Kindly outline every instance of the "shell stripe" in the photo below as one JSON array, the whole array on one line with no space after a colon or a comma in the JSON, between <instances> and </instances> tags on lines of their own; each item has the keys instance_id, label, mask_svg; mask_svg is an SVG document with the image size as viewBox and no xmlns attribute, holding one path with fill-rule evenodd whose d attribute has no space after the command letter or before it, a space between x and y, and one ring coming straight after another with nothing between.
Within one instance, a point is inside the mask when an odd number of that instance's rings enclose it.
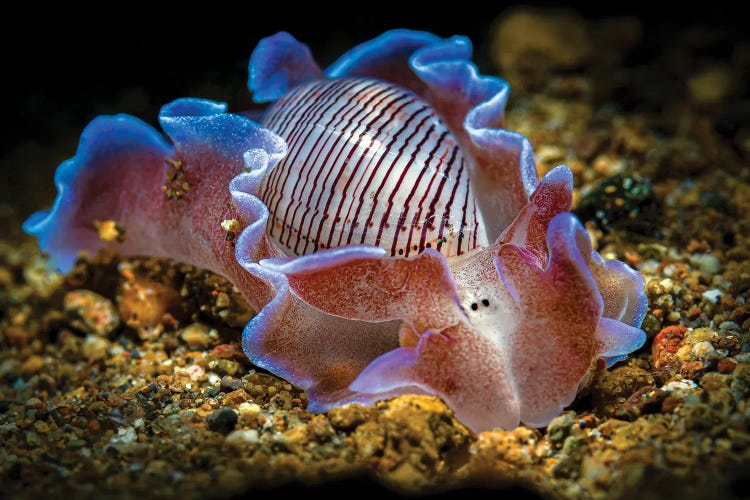
<instances>
[{"instance_id":1,"label":"shell stripe","mask_svg":"<svg viewBox=\"0 0 750 500\"><path fill-rule=\"evenodd\" d=\"M377 111L375 116L360 133L355 144L350 144L350 149L343 163L343 167L337 170L332 189L336 188L342 184L340 191L340 201L337 205L327 238L326 246L330 247L330 243L337 232L336 227L341 221L341 214L342 206L352 180L357 177L356 172L360 171L361 160L370 154L374 142L366 138L370 136L372 128L376 123L383 122L384 115L397 103L404 101L401 105L406 106L414 102L412 96L399 92L395 98L384 104L382 98L366 116L370 116ZM324 217L320 220L316 234L316 249L323 246L321 242L321 234L324 227L324 223L328 217ZM352 161L354 153L365 143L363 151L359 154L355 165L351 168L351 172L347 172L349 166ZM324 212L327 215L335 196L327 196ZM324 187L334 169L327 168L328 173ZM395 93L391 92L387 97L391 97ZM361 126L364 116L359 125ZM344 179L345 175L349 179ZM343 230L338 232L343 234ZM339 157L337 155L336 163Z\"/></svg>"},{"instance_id":2,"label":"shell stripe","mask_svg":"<svg viewBox=\"0 0 750 500\"><path fill-rule=\"evenodd\" d=\"M385 174L375 189L372 201L373 207L370 212L362 231L361 237L359 243L365 243L369 227L376 212L380 194L386 187L393 194L398 193L398 187L402 183L397 182L398 186L392 189L388 181L392 178L392 174L410 141L416 137L421 129L431 116L427 113L411 131L411 133L406 139L403 146L398 149L396 160L389 163ZM402 127L401 131L408 132L411 121L416 121L416 117L430 109L425 106L415 114L409 117ZM369 187L376 175L380 174L380 167L372 170L366 188ZM355 213L355 220L358 219L358 215L362 207L363 199L364 198L360 197L360 205ZM348 242L351 242L352 234L354 227L351 227ZM400 172L399 179L408 171L405 169ZM380 242L376 239L376 245ZM384 224L390 225L387 221ZM382 159L386 159L383 155ZM383 166L379 163L379 167Z\"/></svg>"},{"instance_id":3,"label":"shell stripe","mask_svg":"<svg viewBox=\"0 0 750 500\"><path fill-rule=\"evenodd\" d=\"M344 244L359 243L378 245L401 257L432 246L447 256L457 255L487 242L476 213L476 207L464 159L456 140L433 109L421 98L409 90L376 79L344 78L309 82L294 89L265 112L263 124L287 140L289 154L279 162L264 181L260 195L270 210L268 233L289 255L301 255ZM474 235L464 235L470 229Z\"/></svg>"},{"instance_id":4,"label":"shell stripe","mask_svg":"<svg viewBox=\"0 0 750 500\"><path fill-rule=\"evenodd\" d=\"M326 98L330 95L336 95L335 92L345 82L341 81L336 85L332 85L327 88L325 92L321 93L318 86L310 86L303 92L294 96L295 99L284 98L279 102L280 106L281 112L267 115L268 120L265 126L288 138L288 131L290 127L300 119L302 114L313 112L308 103L312 99L321 104L330 101ZM266 185L266 190L263 194L264 199L274 199L277 195L280 174L283 172L279 169L274 169L271 173L271 177ZM268 189L273 186L273 194L269 196Z\"/></svg>"},{"instance_id":5,"label":"shell stripe","mask_svg":"<svg viewBox=\"0 0 750 500\"><path fill-rule=\"evenodd\" d=\"M442 250L445 225L450 222L449 213L456 196L456 191L460 184L457 181L453 186L449 201L446 205L445 211L441 220L438 236L438 250ZM470 191L469 191L467 187L466 192L465 201L461 211L462 215L462 219L459 229L457 248L457 254L461 254L464 232L466 221L466 203ZM466 171L464 162L462 158L458 172L457 177L460 181L463 173ZM468 174L464 179L468 187Z\"/></svg>"},{"instance_id":6,"label":"shell stripe","mask_svg":"<svg viewBox=\"0 0 750 500\"><path fill-rule=\"evenodd\" d=\"M294 253L299 252L298 245L304 239L306 247L310 238L309 229L304 231L305 221L309 218L313 220L319 215L319 201L312 212L312 198L316 192L320 195L324 194L324 189L317 189L322 171L327 170L324 166L330 162L330 156L334 148L343 141L339 141L331 134L317 134L317 137L311 137L319 125L306 127L306 133L298 152L306 160L305 177L302 183L296 183L291 194L293 200L299 199L300 203L296 204L291 217L286 214L282 222L289 225L297 230L294 243ZM358 110L356 104L349 101L334 112L330 120L321 126L328 130L338 130L342 128L346 130L351 127L351 123L357 115ZM361 96L368 96L368 102L380 96L385 90L368 88L361 89ZM294 231L290 231L284 243L285 247L292 248L291 239ZM321 161L321 154L325 154L325 158ZM347 121L347 125L342 126L343 121Z\"/></svg>"},{"instance_id":7,"label":"shell stripe","mask_svg":"<svg viewBox=\"0 0 750 500\"><path fill-rule=\"evenodd\" d=\"M372 126L394 103L407 97L396 93L393 89L383 89L360 105L361 109L351 116L348 122L343 128L344 132L334 147L329 149L324 161L314 163L317 170L316 184L322 172L326 173L321 188L317 190L317 197L313 214L310 218L306 233L307 237L303 253L306 253L312 241L314 251L322 247L320 238L325 224L331 217L329 209L340 182L355 152L363 143L362 139L368 133ZM310 238L315 220L314 214L320 214L320 205L323 198L325 198L325 205L322 211L322 216L318 218L318 224L314 238ZM377 115L362 129L363 122L373 114ZM332 185L328 187L329 179L334 172L336 172ZM350 140L358 130L362 130L355 141ZM346 148L350 148L343 161L341 158ZM330 164L341 165L341 168L329 168ZM356 126L351 125L355 118L359 118ZM333 220L340 217L340 213L335 213ZM315 184L310 192L316 192ZM336 156L332 159L333 151L336 151ZM333 134L327 137L332 138ZM360 158L364 155L360 153ZM376 98L377 102L373 103ZM328 224L332 226L336 224Z\"/></svg>"},{"instance_id":8,"label":"shell stripe","mask_svg":"<svg viewBox=\"0 0 750 500\"><path fill-rule=\"evenodd\" d=\"M409 256L412 251L422 251L426 246L421 234L422 224L426 221L422 218L422 214L426 200L429 195L432 185L431 183L423 193L422 196L417 205L417 210L412 221L411 228L406 246L405 256ZM445 175L449 174L452 167L458 154L458 148L454 146L451 157L448 163L445 171ZM419 242L412 245L415 231L418 231L420 237Z\"/></svg>"},{"instance_id":9,"label":"shell stripe","mask_svg":"<svg viewBox=\"0 0 750 500\"><path fill-rule=\"evenodd\" d=\"M351 88L355 87L356 83L352 82L338 81L339 85L331 85L323 92L313 98L302 96L293 95L294 99L290 99L287 105L299 107L299 112L286 120L281 128L271 129L282 135L287 140L290 156L285 161L293 164L299 156L300 152L299 148L294 149L304 129L295 125L301 122L314 120L317 113L321 110L327 111L340 104L341 96ZM264 199L276 201L271 212L277 215L276 220L281 220L279 216L279 204L285 201L283 191L289 189L289 178L290 174L294 175L295 187L299 180L299 172L294 169L284 168L276 168L271 173L276 175L269 179L269 184L272 183L273 188L270 195L264 193ZM282 221L279 238L283 237L286 227ZM292 205L288 203L287 209Z\"/></svg>"},{"instance_id":10,"label":"shell stripe","mask_svg":"<svg viewBox=\"0 0 750 500\"><path fill-rule=\"evenodd\" d=\"M341 106L341 96L350 89L357 86L357 82L348 82L340 80L337 85L331 85L317 98L311 101L308 96L293 94L287 103L279 102L275 109L298 104L300 112L295 117L285 120L283 128L274 128L269 124L268 126L287 140L290 157L284 160L285 165L292 165L297 161L302 149L298 147L298 142L305 129L297 125L314 119L321 108L326 113L337 106ZM290 173L296 176L293 192L296 188L300 180L299 171L289 168L277 168L273 171L277 176L268 180L273 183L273 192L263 194L264 200L276 200L271 212L276 215L278 221L279 206L283 201L287 201L285 217L288 217L288 213L295 199L284 197L282 190L288 190ZM282 221L280 234L277 239L281 240L287 227L286 222ZM274 236L273 227L269 231L270 236Z\"/></svg>"},{"instance_id":11,"label":"shell stripe","mask_svg":"<svg viewBox=\"0 0 750 500\"><path fill-rule=\"evenodd\" d=\"M398 250L397 246L399 238L401 232L407 229L405 223L408 217L408 209L412 200L421 184L422 177L427 172L428 168L422 168L416 182L409 193L404 203L404 209L399 216L398 223L393 234L393 242L391 246L391 256L396 255ZM447 130L441 134L434 147L429 154L426 163L429 165L445 139L449 133ZM429 183L425 192L429 192L435 178L438 174L438 170L433 170L433 174L430 179ZM411 236L415 228L415 224L409 224L409 240L411 240ZM394 192L389 199L389 211L392 204ZM409 253L408 243L405 251L407 257ZM381 238L379 232L378 238Z\"/></svg>"},{"instance_id":12,"label":"shell stripe","mask_svg":"<svg viewBox=\"0 0 750 500\"><path fill-rule=\"evenodd\" d=\"M406 176L414 162L417 153L425 144L431 136L435 129L435 124L432 124L410 155L407 163L401 171L398 180L388 196L387 207L382 216L375 244L380 244L383 231L386 228L390 228L389 219L394 203L394 198L399 192ZM424 174L429 168L421 168L418 175L415 183L412 187L409 195L404 203L405 207L409 206L408 202L411 197L414 190L419 184ZM397 224L391 251L392 255L395 254L395 247L397 243L398 233L401 225ZM422 122L417 128L413 135L417 135L417 132L422 125ZM440 145L439 140L431 152ZM382 190L384 186L380 185L377 190ZM392 164L388 171L392 170L395 165ZM398 221L400 224L401 215Z\"/></svg>"},{"instance_id":13,"label":"shell stripe","mask_svg":"<svg viewBox=\"0 0 750 500\"><path fill-rule=\"evenodd\" d=\"M279 134L283 134L287 141L291 140L287 130L299 120L302 114L306 112L312 112L309 105L309 99L316 94L316 86L311 86L299 95L295 95L296 99L283 98L277 108L282 111L277 113L266 113L264 120L265 125ZM278 188L280 184L280 179L284 173L284 169L272 169L270 176L266 180L262 195L263 200L276 200L276 206L267 205L272 215L278 210L278 204L281 199L278 192ZM326 95L334 92L338 87L331 84L323 96L319 94L315 96L315 101L324 104ZM269 224L269 235L274 236L275 224ZM340 87L344 82L338 82ZM273 218L268 220L273 223Z\"/></svg>"},{"instance_id":14,"label":"shell stripe","mask_svg":"<svg viewBox=\"0 0 750 500\"><path fill-rule=\"evenodd\" d=\"M349 220L355 205L354 200L364 196L365 187L362 187L362 182L365 178L364 173L365 172L378 167L381 158L389 153L392 143L389 143L384 152L377 152L369 157L368 163L363 167L361 167L361 161L368 155L363 155L358 161L354 171L363 172L363 175L356 176L357 180L353 193L362 193L357 197L352 196L344 220L345 225ZM347 182L338 207L337 212L342 213L342 207L345 200L348 189L355 177L353 175ZM395 114L402 112L408 106L415 102L414 98L407 101L391 112ZM381 137L384 133L384 129L390 124L387 120L383 120L382 124L378 129L375 137ZM341 230L338 237L337 246L341 245L345 232ZM369 150L376 141L372 141L367 149ZM376 166L372 165L373 161L376 161ZM377 156L378 160L374 160Z\"/></svg>"}]
</instances>

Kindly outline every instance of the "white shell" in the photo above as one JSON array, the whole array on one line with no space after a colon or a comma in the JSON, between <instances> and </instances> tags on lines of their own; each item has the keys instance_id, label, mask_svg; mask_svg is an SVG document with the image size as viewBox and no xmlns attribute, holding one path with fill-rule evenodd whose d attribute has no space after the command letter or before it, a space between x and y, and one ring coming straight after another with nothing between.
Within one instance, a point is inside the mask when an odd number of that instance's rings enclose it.
<instances>
[{"instance_id":1,"label":"white shell","mask_svg":"<svg viewBox=\"0 0 750 500\"><path fill-rule=\"evenodd\" d=\"M375 79L346 78L314 81L295 88L272 106L264 115L263 124L284 138L289 146L287 155L264 180L261 197L271 211L267 232L288 255L300 255L349 244L370 244L382 247L395 256L409 256L431 247L450 257L489 244L472 192L467 164L455 138L428 103L409 90Z\"/></svg>"}]
</instances>

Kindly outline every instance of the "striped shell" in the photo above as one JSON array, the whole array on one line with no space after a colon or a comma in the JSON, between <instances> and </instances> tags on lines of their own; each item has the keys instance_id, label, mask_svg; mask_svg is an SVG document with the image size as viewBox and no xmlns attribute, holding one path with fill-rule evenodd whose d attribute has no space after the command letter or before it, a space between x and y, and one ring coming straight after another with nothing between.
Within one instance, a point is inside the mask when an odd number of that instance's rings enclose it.
<instances>
[{"instance_id":1,"label":"striped shell","mask_svg":"<svg viewBox=\"0 0 750 500\"><path fill-rule=\"evenodd\" d=\"M264 116L263 124L288 141L289 152L265 180L260 193L271 214L267 230L272 239L289 255L300 255L349 244L373 244L388 250L392 256L408 256L434 247L448 258L478 247L487 246L488 241L473 194L466 161L455 138L426 101L409 90L380 80L363 78L341 78L330 80L318 80L298 86L273 105Z\"/></svg>"}]
</instances>

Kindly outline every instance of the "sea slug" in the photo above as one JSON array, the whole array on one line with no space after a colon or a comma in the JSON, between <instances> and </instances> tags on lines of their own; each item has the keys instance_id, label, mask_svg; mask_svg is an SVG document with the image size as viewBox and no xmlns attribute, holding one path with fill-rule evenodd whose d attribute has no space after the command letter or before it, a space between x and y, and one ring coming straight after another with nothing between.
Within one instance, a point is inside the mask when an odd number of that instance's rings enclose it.
<instances>
[{"instance_id":1,"label":"sea slug","mask_svg":"<svg viewBox=\"0 0 750 500\"><path fill-rule=\"evenodd\" d=\"M164 106L159 117L165 136L131 115L98 116L83 131L76 155L58 167L55 179L59 192L51 211L34 214L24 225L59 269L69 270L79 251L114 247L123 254L168 257L210 269L228 278L258 312L242 333L245 352L254 363L284 377L307 391L312 412L348 402L370 403L402 393L428 393L443 398L473 431L526 424L543 427L571 402L596 361L616 362L645 343L645 333L638 328L646 311L643 277L620 261L604 261L593 249L581 223L570 211L573 175L561 165L537 181L531 145L522 135L501 128L509 87L502 79L480 75L471 60L471 44L465 37L440 38L428 33L396 29L354 48L324 71L315 64L307 47L285 32L263 39L251 56L249 86L257 102L272 102L262 113L227 113L225 104L199 99L180 99Z\"/></svg>"}]
</instances>

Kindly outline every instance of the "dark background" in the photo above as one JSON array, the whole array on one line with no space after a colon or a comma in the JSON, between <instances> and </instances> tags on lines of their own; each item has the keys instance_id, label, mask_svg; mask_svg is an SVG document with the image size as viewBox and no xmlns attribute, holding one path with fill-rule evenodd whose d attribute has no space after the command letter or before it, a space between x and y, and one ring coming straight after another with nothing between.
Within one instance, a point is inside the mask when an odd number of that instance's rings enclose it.
<instances>
[{"instance_id":1,"label":"dark background","mask_svg":"<svg viewBox=\"0 0 750 500\"><path fill-rule=\"evenodd\" d=\"M322 67L354 43L364 41L392 28L406 28L427 30L443 36L462 34L472 38L480 69L493 70L486 57L486 49L493 19L515 4L495 2L458 2L456 12L446 12L440 9L421 9L412 13L400 11L408 3L376 6L351 4L349 15L323 3L315 8L298 9L279 1L277 14L271 14L272 4L264 3L265 14L252 12L252 3L242 3L242 11L234 12L226 7L204 12L172 12L157 15L143 7L112 4L111 13L88 12L89 20L63 13L61 19L47 12L43 23L28 6L29 14L6 18L0 29L0 49L3 54L0 94L12 117L1 143L3 150L24 139L42 139L56 132L45 127L45 116L63 112L84 123L97 111L114 112L110 107L122 99L121 93L141 87L155 106L186 95L198 85L214 84L211 97L232 100L244 89L231 86L245 83L247 59L259 39L284 29L311 46ZM643 3L592 2L584 6L568 6L588 18L627 15L639 17L644 22L644 42L635 57L646 57L669 41L677 31L690 25L725 26L729 29L749 30L745 17L729 10L722 2L702 3L699 12L685 5L669 9L657 6L659 2ZM517 4L561 8L559 2L532 1Z\"/></svg>"},{"instance_id":2,"label":"dark background","mask_svg":"<svg viewBox=\"0 0 750 500\"><path fill-rule=\"evenodd\" d=\"M403 12L405 4L349 4L348 11L324 4L300 9L286 3L264 3L262 12L248 2L232 7L207 2L201 12L184 8L156 14L142 5L122 3L78 13L67 10L56 12L40 5L23 5L20 12L0 19L0 92L4 113L0 146L0 196L18 196L22 190L35 196L22 196L17 203L39 204L34 198L51 199L55 192L50 178L56 164L74 153L77 136L88 121L98 114L131 113L155 125L159 106L184 95L228 101L234 110L251 105L246 85L248 56L260 39L283 29L309 45L323 68L348 48L392 28L409 28L430 31L443 36L461 34L469 36L474 44L477 64L483 72L497 72L487 55L493 21L506 10L521 5L572 8L587 19L626 15L640 17L645 31L641 44L626 63L636 65L653 57L689 26L747 33L746 17L727 8L723 2L703 3L700 11L688 8L668 9L654 4L599 2L577 7L541 1L514 4L459 2L450 13L435 7Z\"/></svg>"}]
</instances>

